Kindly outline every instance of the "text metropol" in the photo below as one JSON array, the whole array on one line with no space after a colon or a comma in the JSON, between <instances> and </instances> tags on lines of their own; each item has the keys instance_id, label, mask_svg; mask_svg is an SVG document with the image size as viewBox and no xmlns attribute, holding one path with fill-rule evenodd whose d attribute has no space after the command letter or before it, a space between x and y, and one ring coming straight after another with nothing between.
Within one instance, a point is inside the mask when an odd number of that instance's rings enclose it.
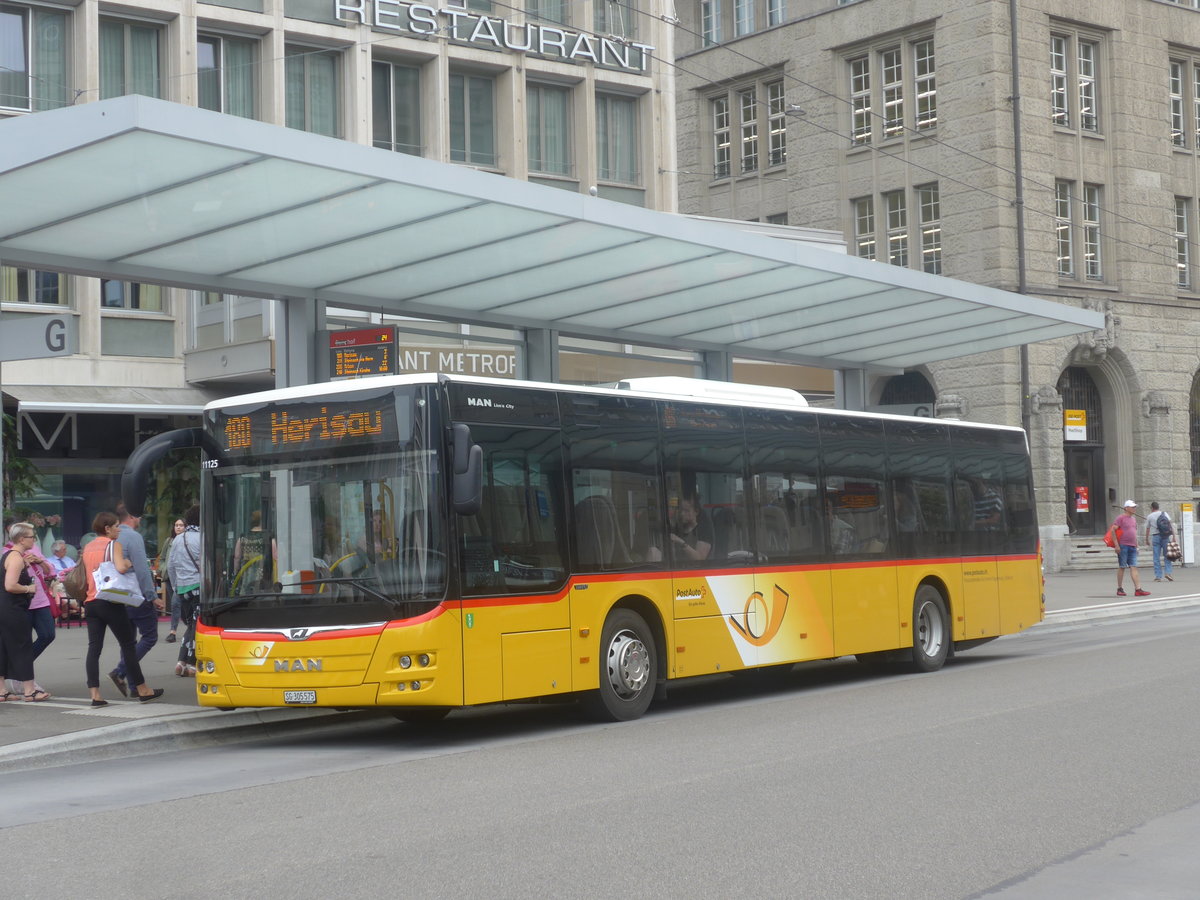
<instances>
[{"instance_id":1,"label":"text metropol","mask_svg":"<svg viewBox=\"0 0 1200 900\"><path fill-rule=\"evenodd\" d=\"M335 15L340 21L368 25L374 28L423 35L444 31L453 39L475 44L485 44L500 49L560 56L565 59L590 61L597 64L639 71L647 71L653 46L616 37L603 37L532 23L515 25L503 19L474 13L458 7L437 8L421 4L404 3L399 0L334 0Z\"/></svg>"}]
</instances>

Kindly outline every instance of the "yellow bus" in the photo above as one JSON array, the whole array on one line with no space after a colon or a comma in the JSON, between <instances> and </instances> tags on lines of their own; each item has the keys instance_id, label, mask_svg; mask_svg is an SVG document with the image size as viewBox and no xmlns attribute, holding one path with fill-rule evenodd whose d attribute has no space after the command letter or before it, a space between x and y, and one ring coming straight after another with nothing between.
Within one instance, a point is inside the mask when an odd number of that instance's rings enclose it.
<instances>
[{"instance_id":1,"label":"yellow bus","mask_svg":"<svg viewBox=\"0 0 1200 900\"><path fill-rule=\"evenodd\" d=\"M433 719L459 707L550 697L577 697L599 718L635 719L676 679L841 657L901 661L920 672L937 671L952 653L1038 623L1044 612L1029 451L1021 429L807 407L798 394L646 380L609 389L431 375L364 379L284 389L221 400L206 407L202 427L169 432L144 443L127 462L122 489L129 510L142 509L151 464L170 448L202 448L202 599L197 641L199 703L219 707L388 707L401 718Z\"/></svg>"}]
</instances>

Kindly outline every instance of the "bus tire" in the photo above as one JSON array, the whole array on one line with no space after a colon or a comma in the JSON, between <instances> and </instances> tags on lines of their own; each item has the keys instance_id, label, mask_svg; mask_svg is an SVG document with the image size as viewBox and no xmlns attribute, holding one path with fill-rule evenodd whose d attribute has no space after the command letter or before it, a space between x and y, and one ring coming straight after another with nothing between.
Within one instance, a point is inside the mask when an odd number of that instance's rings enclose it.
<instances>
[{"instance_id":1,"label":"bus tire","mask_svg":"<svg viewBox=\"0 0 1200 900\"><path fill-rule=\"evenodd\" d=\"M638 718L646 712L654 696L657 677L657 651L651 630L640 615L630 609L616 609L608 616L602 632L599 653L599 690L584 697L584 708L590 716L601 721L626 721Z\"/></svg>"},{"instance_id":2,"label":"bus tire","mask_svg":"<svg viewBox=\"0 0 1200 900\"><path fill-rule=\"evenodd\" d=\"M926 584L919 587L914 600L912 627L913 632L912 667L916 672L933 672L939 670L947 659L951 642L949 619L944 599L939 591L931 585Z\"/></svg>"}]
</instances>

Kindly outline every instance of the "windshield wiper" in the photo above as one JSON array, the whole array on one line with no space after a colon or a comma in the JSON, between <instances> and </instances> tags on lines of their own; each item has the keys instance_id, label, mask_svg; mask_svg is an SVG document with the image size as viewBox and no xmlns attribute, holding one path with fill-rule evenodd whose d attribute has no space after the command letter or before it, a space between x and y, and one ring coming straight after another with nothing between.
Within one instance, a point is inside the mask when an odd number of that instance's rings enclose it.
<instances>
[{"instance_id":1,"label":"windshield wiper","mask_svg":"<svg viewBox=\"0 0 1200 900\"><path fill-rule=\"evenodd\" d=\"M365 593L394 607L400 602L370 586L365 579L349 576L347 577L335 577L315 578L310 581L304 581L303 584L308 585L337 584L349 584L360 589Z\"/></svg>"},{"instance_id":2,"label":"windshield wiper","mask_svg":"<svg viewBox=\"0 0 1200 900\"><path fill-rule=\"evenodd\" d=\"M200 608L210 615L218 615L242 605L250 600L267 597L278 597L283 596L285 592L279 591L271 591L267 592L258 592L243 594L209 606Z\"/></svg>"}]
</instances>

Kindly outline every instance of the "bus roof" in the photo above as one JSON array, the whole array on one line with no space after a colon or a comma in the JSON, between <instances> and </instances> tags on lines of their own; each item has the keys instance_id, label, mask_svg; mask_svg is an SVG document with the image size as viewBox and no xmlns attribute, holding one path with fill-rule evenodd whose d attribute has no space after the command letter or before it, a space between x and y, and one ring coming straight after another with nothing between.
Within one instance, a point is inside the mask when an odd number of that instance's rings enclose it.
<instances>
[{"instance_id":1,"label":"bus roof","mask_svg":"<svg viewBox=\"0 0 1200 900\"><path fill-rule=\"evenodd\" d=\"M808 406L806 401L797 402L787 396L796 392L769 386L732 385L733 390L724 389L724 382L706 382L723 386L715 390L686 390L684 383L703 380L682 378L661 378L630 379L617 383L623 387L577 385L435 373L417 373L404 375L366 377L302 385L228 397L208 403L204 411L223 411L275 402L306 399L380 388L446 382L618 396L637 395L656 399L675 400L685 399L722 405L787 410L805 409L819 415L837 414L876 419L904 421L930 421L929 417L921 417L843 409L831 409ZM1024 433L1021 427L954 419L936 419L951 426L996 429Z\"/></svg>"}]
</instances>

